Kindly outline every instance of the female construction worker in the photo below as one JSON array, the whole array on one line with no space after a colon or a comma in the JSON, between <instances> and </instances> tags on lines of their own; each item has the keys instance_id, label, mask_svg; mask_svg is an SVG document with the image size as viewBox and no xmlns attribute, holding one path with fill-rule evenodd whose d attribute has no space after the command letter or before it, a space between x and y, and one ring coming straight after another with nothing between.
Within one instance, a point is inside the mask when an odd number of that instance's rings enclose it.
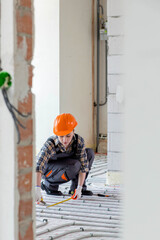
<instances>
[{"instance_id":1,"label":"female construction worker","mask_svg":"<svg viewBox=\"0 0 160 240\"><path fill-rule=\"evenodd\" d=\"M59 184L65 183L72 180L70 189L69 194L73 194L75 190L75 197L80 198L81 194L86 195L92 195L92 192L87 190L86 187L85 181L91 168L94 158L94 154L93 150L85 147L84 139L77 134L74 133L74 129L77 125L77 122L73 115L65 113L57 116L54 122L53 131L54 135L47 139L40 151L37 158L37 165L36 170L37 174L36 197L36 201L40 201L42 197L41 193L41 189L46 191L47 194L52 195L62 195L62 193L58 190ZM41 183L41 178L43 175L43 180Z\"/></svg>"}]
</instances>

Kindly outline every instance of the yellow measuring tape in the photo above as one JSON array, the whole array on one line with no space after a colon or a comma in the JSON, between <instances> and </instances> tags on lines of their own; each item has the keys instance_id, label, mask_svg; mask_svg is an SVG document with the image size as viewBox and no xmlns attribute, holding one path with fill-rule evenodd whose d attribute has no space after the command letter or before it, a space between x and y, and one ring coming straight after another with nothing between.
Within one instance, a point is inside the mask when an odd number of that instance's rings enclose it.
<instances>
[{"instance_id":1,"label":"yellow measuring tape","mask_svg":"<svg viewBox=\"0 0 160 240\"><path fill-rule=\"evenodd\" d=\"M45 206L48 208L59 204L70 200L72 199L75 200L77 199L77 195L75 198L75 192L70 198L63 200L59 202L55 203L51 205ZM46 202L43 201L43 199L42 197L40 203L43 203L41 204L46 205ZM40 202L36 203L39 204L39 203Z\"/></svg>"},{"instance_id":2,"label":"yellow measuring tape","mask_svg":"<svg viewBox=\"0 0 160 240\"><path fill-rule=\"evenodd\" d=\"M47 208L54 206L59 204L70 200L74 198L72 197L69 198L54 204L47 206Z\"/></svg>"},{"instance_id":3,"label":"yellow measuring tape","mask_svg":"<svg viewBox=\"0 0 160 240\"><path fill-rule=\"evenodd\" d=\"M77 195L75 198L75 192L70 198L63 200L57 203L51 204L53 205L48 205L47 208L54 206L67 201L72 200L70 199L76 200L77 199Z\"/></svg>"}]
</instances>

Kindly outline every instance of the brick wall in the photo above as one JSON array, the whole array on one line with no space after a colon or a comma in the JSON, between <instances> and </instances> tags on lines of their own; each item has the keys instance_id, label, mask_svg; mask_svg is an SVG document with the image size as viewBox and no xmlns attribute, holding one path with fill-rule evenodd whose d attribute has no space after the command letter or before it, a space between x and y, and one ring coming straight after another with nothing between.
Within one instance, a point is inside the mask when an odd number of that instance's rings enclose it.
<instances>
[{"instance_id":1,"label":"brick wall","mask_svg":"<svg viewBox=\"0 0 160 240\"><path fill-rule=\"evenodd\" d=\"M20 128L20 134L21 140L17 147L17 184L19 196L18 217L18 222L19 240L30 240L34 239L33 220L33 204L32 197L33 173L33 110L33 96L31 91L32 85L32 72L33 68L31 64L33 53L33 8L31 0L17 0L15 17L16 27L15 42L16 44L15 67L16 93L18 101L18 110L24 114L29 114L27 118L19 117L19 121L26 127L26 129Z\"/></svg>"}]
</instances>

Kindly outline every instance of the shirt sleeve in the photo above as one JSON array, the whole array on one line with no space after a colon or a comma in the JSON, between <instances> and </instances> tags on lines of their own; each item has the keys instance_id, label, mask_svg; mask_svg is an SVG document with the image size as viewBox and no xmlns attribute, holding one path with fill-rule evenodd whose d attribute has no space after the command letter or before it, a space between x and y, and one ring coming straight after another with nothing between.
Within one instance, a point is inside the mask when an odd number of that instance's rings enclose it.
<instances>
[{"instance_id":1,"label":"shirt sleeve","mask_svg":"<svg viewBox=\"0 0 160 240\"><path fill-rule=\"evenodd\" d=\"M85 143L83 138L79 137L78 140L78 152L80 156L81 166L81 172L85 172L84 173L89 171L89 162L87 158L86 148L85 147Z\"/></svg>"},{"instance_id":2,"label":"shirt sleeve","mask_svg":"<svg viewBox=\"0 0 160 240\"><path fill-rule=\"evenodd\" d=\"M45 172L46 166L48 162L51 157L52 156L56 153L55 148L52 142L48 141L47 140L41 149L38 155L37 156L37 161L36 172L39 172L43 174Z\"/></svg>"}]
</instances>

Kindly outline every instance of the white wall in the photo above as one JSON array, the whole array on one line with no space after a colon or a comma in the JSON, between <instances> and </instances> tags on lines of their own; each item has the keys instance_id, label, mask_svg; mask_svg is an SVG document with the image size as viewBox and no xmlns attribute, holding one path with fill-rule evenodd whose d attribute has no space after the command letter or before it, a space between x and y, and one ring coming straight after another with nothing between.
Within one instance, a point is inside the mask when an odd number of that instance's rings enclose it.
<instances>
[{"instance_id":1,"label":"white wall","mask_svg":"<svg viewBox=\"0 0 160 240\"><path fill-rule=\"evenodd\" d=\"M107 0L107 5L108 27L108 44L109 48L108 55L108 87L109 91L108 100L108 169L107 184L118 184L121 180L121 176L120 172L122 169L122 164L124 148L123 144L124 132L124 88L123 84L124 76L123 57L124 51L124 31L123 0Z\"/></svg>"},{"instance_id":2,"label":"white wall","mask_svg":"<svg viewBox=\"0 0 160 240\"><path fill-rule=\"evenodd\" d=\"M125 225L124 240L141 240L160 239L160 229L159 225L160 219L160 145L160 110L159 106L160 100L160 34L159 30L160 16L160 1L152 0L137 0L133 1L125 1L125 10L126 40L125 44L126 52L126 77L125 88L126 98L125 123L125 130L126 134L125 139L125 214Z\"/></svg>"},{"instance_id":3,"label":"white wall","mask_svg":"<svg viewBox=\"0 0 160 240\"><path fill-rule=\"evenodd\" d=\"M67 0L60 0L60 113L69 112L73 114L76 118L78 122L78 126L76 127L76 131L82 136L84 137L88 146L93 146L92 123L92 58L92 54L91 50L92 46L91 31L91 15L92 9L91 0L85 1L87 0Z\"/></svg>"},{"instance_id":4,"label":"white wall","mask_svg":"<svg viewBox=\"0 0 160 240\"><path fill-rule=\"evenodd\" d=\"M33 86L33 91L36 95L36 147L37 151L39 150L47 138L53 134L53 122L55 118L59 113L59 0L48 0L44 1L34 0L35 10L35 48L33 64L35 67L34 71Z\"/></svg>"},{"instance_id":5,"label":"white wall","mask_svg":"<svg viewBox=\"0 0 160 240\"><path fill-rule=\"evenodd\" d=\"M4 239L8 240L15 239L15 234L16 229L15 222L16 222L14 217L16 216L17 206L15 200L15 148L14 150L15 144L13 140L14 138L14 125L12 117L5 104L1 91L0 92L0 166L1 164L0 173L1 190L0 205L0 239ZM1 57L2 67L4 71L8 71L13 77L13 67L14 45L13 10L13 1L9 0L1 0ZM14 100L13 96L14 94L14 82L12 88L8 92L9 97L13 104Z\"/></svg>"},{"instance_id":6,"label":"white wall","mask_svg":"<svg viewBox=\"0 0 160 240\"><path fill-rule=\"evenodd\" d=\"M78 124L76 131L84 137L88 146L95 148L92 129L93 124L92 113L92 93L92 66L92 1L65 0L57 1L58 0L44 2L35 0L35 54L33 63L35 67L33 83L33 90L36 95L36 139L37 149L39 149L47 137L52 134L53 120L57 114L65 112L71 112L77 118ZM105 92L105 75L104 67L105 63L104 46L104 40L101 47L102 59L101 66L100 102L104 102ZM106 105L101 107L100 108L100 132L105 134L107 130L107 110ZM96 39L96 31L95 33L95 41ZM95 83L95 90L96 88L96 81Z\"/></svg>"}]
</instances>

